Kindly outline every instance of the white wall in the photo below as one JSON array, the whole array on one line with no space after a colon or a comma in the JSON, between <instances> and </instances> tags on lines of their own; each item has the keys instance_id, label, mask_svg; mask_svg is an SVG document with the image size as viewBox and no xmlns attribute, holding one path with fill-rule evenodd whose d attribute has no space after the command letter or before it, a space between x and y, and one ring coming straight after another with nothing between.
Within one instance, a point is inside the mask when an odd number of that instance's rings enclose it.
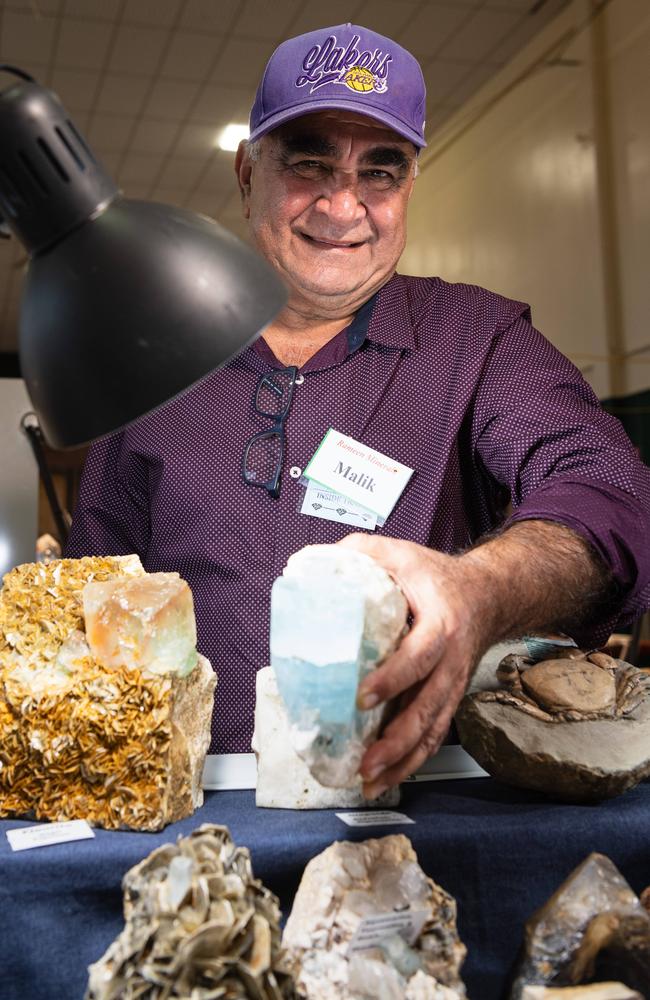
<instances>
[{"instance_id":1,"label":"white wall","mask_svg":"<svg viewBox=\"0 0 650 1000\"><path fill-rule=\"evenodd\" d=\"M608 65L612 102L612 144L615 166L615 198L617 210L621 275L623 325L626 351L630 352L626 368L628 392L635 392L650 387L650 2L646 0L616 0L607 20L609 42Z\"/></svg>"},{"instance_id":2,"label":"white wall","mask_svg":"<svg viewBox=\"0 0 650 1000\"><path fill-rule=\"evenodd\" d=\"M425 152L410 209L409 241L399 269L412 274L439 274L449 280L477 283L531 303L536 325L583 370L600 396L650 387L650 366L637 357L634 364L618 365L619 379L611 379L617 356L650 342L648 298L650 247L650 2L646 0L611 0L599 25L604 56L599 62L588 0L577 0L448 123ZM609 90L611 116L604 115L598 102L603 78ZM608 155L615 168L608 189L606 165ZM608 237L607 217L615 228L615 240Z\"/></svg>"}]
</instances>

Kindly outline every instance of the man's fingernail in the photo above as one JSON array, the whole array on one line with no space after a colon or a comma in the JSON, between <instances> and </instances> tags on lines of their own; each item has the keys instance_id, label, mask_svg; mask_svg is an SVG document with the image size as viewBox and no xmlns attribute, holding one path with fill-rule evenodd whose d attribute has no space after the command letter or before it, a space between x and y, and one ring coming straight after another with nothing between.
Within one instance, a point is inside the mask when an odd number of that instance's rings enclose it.
<instances>
[{"instance_id":1,"label":"man's fingernail","mask_svg":"<svg viewBox=\"0 0 650 1000\"><path fill-rule=\"evenodd\" d=\"M360 693L358 699L359 708L364 711L374 708L380 701L380 696L375 692L370 691L366 693Z\"/></svg>"},{"instance_id":2,"label":"man's fingernail","mask_svg":"<svg viewBox=\"0 0 650 1000\"><path fill-rule=\"evenodd\" d=\"M389 786L385 784L380 784L375 786L367 788L367 789L364 793L366 798L372 800L376 799L386 792L388 790Z\"/></svg>"},{"instance_id":3,"label":"man's fingernail","mask_svg":"<svg viewBox=\"0 0 650 1000\"><path fill-rule=\"evenodd\" d=\"M369 770L364 770L363 775L366 783L371 783L386 769L386 765L382 763L378 763Z\"/></svg>"}]
</instances>

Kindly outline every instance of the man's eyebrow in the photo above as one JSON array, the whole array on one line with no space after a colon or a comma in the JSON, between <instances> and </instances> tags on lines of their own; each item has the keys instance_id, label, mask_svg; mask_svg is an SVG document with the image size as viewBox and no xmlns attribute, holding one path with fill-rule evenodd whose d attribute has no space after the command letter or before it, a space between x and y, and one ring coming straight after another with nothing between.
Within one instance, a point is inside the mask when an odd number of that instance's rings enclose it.
<instances>
[{"instance_id":1,"label":"man's eyebrow","mask_svg":"<svg viewBox=\"0 0 650 1000\"><path fill-rule=\"evenodd\" d=\"M375 147L371 149L361 157L361 162L366 165L375 166L393 166L405 169L409 167L412 161L401 149L391 146L385 147Z\"/></svg>"},{"instance_id":2,"label":"man's eyebrow","mask_svg":"<svg viewBox=\"0 0 650 1000\"><path fill-rule=\"evenodd\" d=\"M337 147L320 134L302 133L290 134L279 137L279 141L285 153L312 156L320 156L336 158L339 152Z\"/></svg>"}]
</instances>

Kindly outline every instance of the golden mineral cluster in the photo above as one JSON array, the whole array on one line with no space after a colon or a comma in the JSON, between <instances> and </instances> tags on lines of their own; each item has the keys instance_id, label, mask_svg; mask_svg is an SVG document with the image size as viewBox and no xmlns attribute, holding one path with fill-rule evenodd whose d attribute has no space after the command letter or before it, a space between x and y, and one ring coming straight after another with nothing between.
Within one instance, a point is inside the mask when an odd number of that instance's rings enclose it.
<instances>
[{"instance_id":1,"label":"golden mineral cluster","mask_svg":"<svg viewBox=\"0 0 650 1000\"><path fill-rule=\"evenodd\" d=\"M196 653L196 634L191 593L186 583L174 573L146 574L137 556L73 558L18 566L5 576L0 600L0 816L26 816L50 820L85 819L94 826L154 830L192 813L202 802L201 775L208 744L215 677L209 662Z\"/></svg>"}]
</instances>

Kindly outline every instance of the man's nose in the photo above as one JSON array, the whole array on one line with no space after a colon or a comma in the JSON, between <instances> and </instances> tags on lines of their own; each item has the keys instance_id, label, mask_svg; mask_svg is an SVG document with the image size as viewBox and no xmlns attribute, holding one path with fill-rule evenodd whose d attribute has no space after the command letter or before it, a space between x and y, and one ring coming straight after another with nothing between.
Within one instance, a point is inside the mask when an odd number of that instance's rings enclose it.
<instances>
[{"instance_id":1,"label":"man's nose","mask_svg":"<svg viewBox=\"0 0 650 1000\"><path fill-rule=\"evenodd\" d=\"M331 177L326 187L322 192L316 202L316 208L336 221L347 224L357 221L365 217L366 209L361 198L358 176L345 174Z\"/></svg>"}]
</instances>

